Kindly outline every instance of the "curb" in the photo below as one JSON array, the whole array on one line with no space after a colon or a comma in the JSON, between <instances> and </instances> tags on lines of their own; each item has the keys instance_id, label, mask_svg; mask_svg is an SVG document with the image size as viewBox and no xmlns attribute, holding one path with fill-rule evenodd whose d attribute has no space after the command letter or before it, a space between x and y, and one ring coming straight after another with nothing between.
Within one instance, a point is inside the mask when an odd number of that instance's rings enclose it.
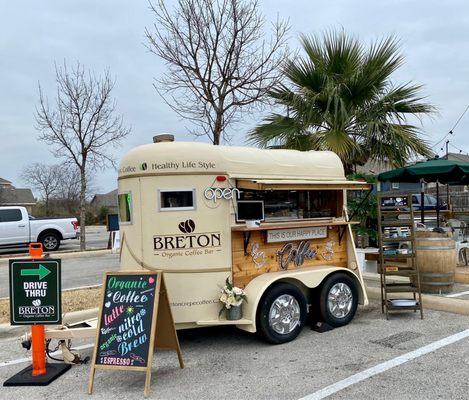
<instances>
[{"instance_id":1,"label":"curb","mask_svg":"<svg viewBox=\"0 0 469 400\"><path fill-rule=\"evenodd\" d=\"M84 310L71 312L63 314L63 324L69 324L96 317L98 312L98 308ZM17 337L30 332L30 325L11 326L9 323L0 324L0 339L10 338Z\"/></svg>"},{"instance_id":2,"label":"curb","mask_svg":"<svg viewBox=\"0 0 469 400\"><path fill-rule=\"evenodd\" d=\"M108 254L112 254L112 249L91 249L83 252L77 251L62 252L44 253L44 255L48 255L52 258L62 258L60 259L69 258L92 257L97 255ZM29 258L29 254L25 253L21 255L0 255L0 263L4 261L6 262L11 259L22 259Z\"/></svg>"},{"instance_id":3,"label":"curb","mask_svg":"<svg viewBox=\"0 0 469 400\"><path fill-rule=\"evenodd\" d=\"M469 301L465 300L435 296L424 294L422 294L422 300L424 311L428 309L464 315L469 315ZM370 299L379 300L381 299L381 293L379 287L366 287L367 294ZM400 297L404 298L409 297L404 294L396 293L392 295L399 299Z\"/></svg>"}]
</instances>

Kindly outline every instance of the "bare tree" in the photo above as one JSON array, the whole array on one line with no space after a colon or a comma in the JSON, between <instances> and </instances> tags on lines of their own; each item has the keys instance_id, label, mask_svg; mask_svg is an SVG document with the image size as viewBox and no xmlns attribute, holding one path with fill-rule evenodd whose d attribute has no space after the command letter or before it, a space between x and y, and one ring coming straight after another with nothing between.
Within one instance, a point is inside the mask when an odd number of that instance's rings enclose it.
<instances>
[{"instance_id":1,"label":"bare tree","mask_svg":"<svg viewBox=\"0 0 469 400\"><path fill-rule=\"evenodd\" d=\"M240 117L242 111L248 111L261 104L264 94L280 80L280 66L287 54L286 38L289 27L288 22L278 20L272 24L273 32L269 38L264 40L266 19L259 13L257 0L179 0L172 13L166 8L164 0L158 0L149 4L156 20L151 31L146 28L147 48L166 62L168 69L166 74L153 85L167 104L179 115L191 121L202 130L194 133L196 136L207 135L214 144L218 145L222 139L229 139L226 133L226 128Z\"/></svg>"},{"instance_id":2,"label":"bare tree","mask_svg":"<svg viewBox=\"0 0 469 400\"><path fill-rule=\"evenodd\" d=\"M24 168L21 175L22 180L33 187L37 191L38 191L44 201L46 215L50 215L50 199L57 194L60 185L63 168L62 166L57 164L51 165L40 163L35 163Z\"/></svg>"},{"instance_id":3,"label":"bare tree","mask_svg":"<svg viewBox=\"0 0 469 400\"><path fill-rule=\"evenodd\" d=\"M56 196L56 200L64 207L67 212L72 213L79 209L80 199L80 174L78 168L74 165L64 165L64 173L62 174ZM95 188L93 184L93 175L87 170L86 177L87 186L86 188L85 199L89 200L90 195Z\"/></svg>"},{"instance_id":4,"label":"bare tree","mask_svg":"<svg viewBox=\"0 0 469 400\"><path fill-rule=\"evenodd\" d=\"M122 116L116 114L116 102L112 99L111 94L115 83L107 71L99 77L89 71L85 71L84 67L78 63L70 70L64 62L63 66L55 68L57 89L54 107L50 106L39 84L39 104L36 110L36 118L37 128L40 132L39 139L52 146L54 153L57 157L64 158L67 163L76 166L79 172L80 180L80 249L85 251L86 245L85 239L87 175L88 171L114 164L114 160L109 147L116 146L130 133L130 129L124 126Z\"/></svg>"}]
</instances>

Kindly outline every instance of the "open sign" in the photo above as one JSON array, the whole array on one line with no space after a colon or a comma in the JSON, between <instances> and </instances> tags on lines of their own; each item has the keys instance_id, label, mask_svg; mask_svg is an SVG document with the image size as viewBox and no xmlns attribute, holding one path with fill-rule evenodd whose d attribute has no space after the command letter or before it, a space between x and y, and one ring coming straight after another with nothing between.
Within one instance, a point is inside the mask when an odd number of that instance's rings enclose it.
<instances>
[{"instance_id":1,"label":"open sign","mask_svg":"<svg viewBox=\"0 0 469 400\"><path fill-rule=\"evenodd\" d=\"M205 188L204 195L206 199L214 202L214 203L219 199L221 199L230 200L234 198L239 199L240 195L240 191L236 188L212 188L210 187L206 189Z\"/></svg>"}]
</instances>

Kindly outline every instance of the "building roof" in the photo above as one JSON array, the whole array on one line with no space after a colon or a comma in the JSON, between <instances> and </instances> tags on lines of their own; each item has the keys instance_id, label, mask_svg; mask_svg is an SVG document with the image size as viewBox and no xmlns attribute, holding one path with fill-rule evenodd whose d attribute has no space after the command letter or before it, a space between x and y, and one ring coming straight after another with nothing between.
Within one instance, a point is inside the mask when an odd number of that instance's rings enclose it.
<instances>
[{"instance_id":1,"label":"building roof","mask_svg":"<svg viewBox=\"0 0 469 400\"><path fill-rule=\"evenodd\" d=\"M8 187L0 188L0 205L36 205L36 200L33 195L31 189L21 188L16 188L12 187Z\"/></svg>"},{"instance_id":2,"label":"building roof","mask_svg":"<svg viewBox=\"0 0 469 400\"><path fill-rule=\"evenodd\" d=\"M94 195L92 200L91 201L91 205L98 208L101 207L117 207L117 197L118 189L116 189L112 191L105 194L96 194Z\"/></svg>"},{"instance_id":3,"label":"building roof","mask_svg":"<svg viewBox=\"0 0 469 400\"><path fill-rule=\"evenodd\" d=\"M0 186L9 186L13 183L5 179L0 177Z\"/></svg>"},{"instance_id":4,"label":"building roof","mask_svg":"<svg viewBox=\"0 0 469 400\"><path fill-rule=\"evenodd\" d=\"M344 169L341 160L335 153L328 151L304 151L277 149L263 149L248 147L226 146L215 146L207 143L185 142L163 142L140 146L130 151L122 158L119 168L119 178L125 177L149 175L196 174L218 174L227 175L232 178L287 179L309 179L319 181L345 181Z\"/></svg>"},{"instance_id":5,"label":"building roof","mask_svg":"<svg viewBox=\"0 0 469 400\"><path fill-rule=\"evenodd\" d=\"M458 160L466 162L469 162L469 155L460 153L451 153L451 152L446 156L443 157L449 160Z\"/></svg>"}]
</instances>

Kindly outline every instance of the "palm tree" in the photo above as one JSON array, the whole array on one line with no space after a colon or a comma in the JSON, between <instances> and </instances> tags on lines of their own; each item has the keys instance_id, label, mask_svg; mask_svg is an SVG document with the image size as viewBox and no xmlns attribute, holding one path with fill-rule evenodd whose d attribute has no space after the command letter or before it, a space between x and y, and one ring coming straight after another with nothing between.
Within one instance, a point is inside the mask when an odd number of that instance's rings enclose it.
<instances>
[{"instance_id":1,"label":"palm tree","mask_svg":"<svg viewBox=\"0 0 469 400\"><path fill-rule=\"evenodd\" d=\"M376 42L365 48L357 39L342 32L330 31L321 36L301 36L301 43L307 57L297 57L287 62L283 70L287 81L268 92L276 104L286 108L286 115L275 113L269 116L249 134L248 141L262 147L277 147L304 150L331 150L338 154L344 163L347 172L351 172L354 166L364 164L368 159L390 163L393 167L402 166L411 157L416 155L431 156L429 144L421 137L420 129L409 122L409 117L414 120L436 111L432 105L424 102L420 92L422 87L411 83L396 85L391 82L390 75L401 66L404 60L399 51L398 42L392 36Z\"/></svg>"}]
</instances>

